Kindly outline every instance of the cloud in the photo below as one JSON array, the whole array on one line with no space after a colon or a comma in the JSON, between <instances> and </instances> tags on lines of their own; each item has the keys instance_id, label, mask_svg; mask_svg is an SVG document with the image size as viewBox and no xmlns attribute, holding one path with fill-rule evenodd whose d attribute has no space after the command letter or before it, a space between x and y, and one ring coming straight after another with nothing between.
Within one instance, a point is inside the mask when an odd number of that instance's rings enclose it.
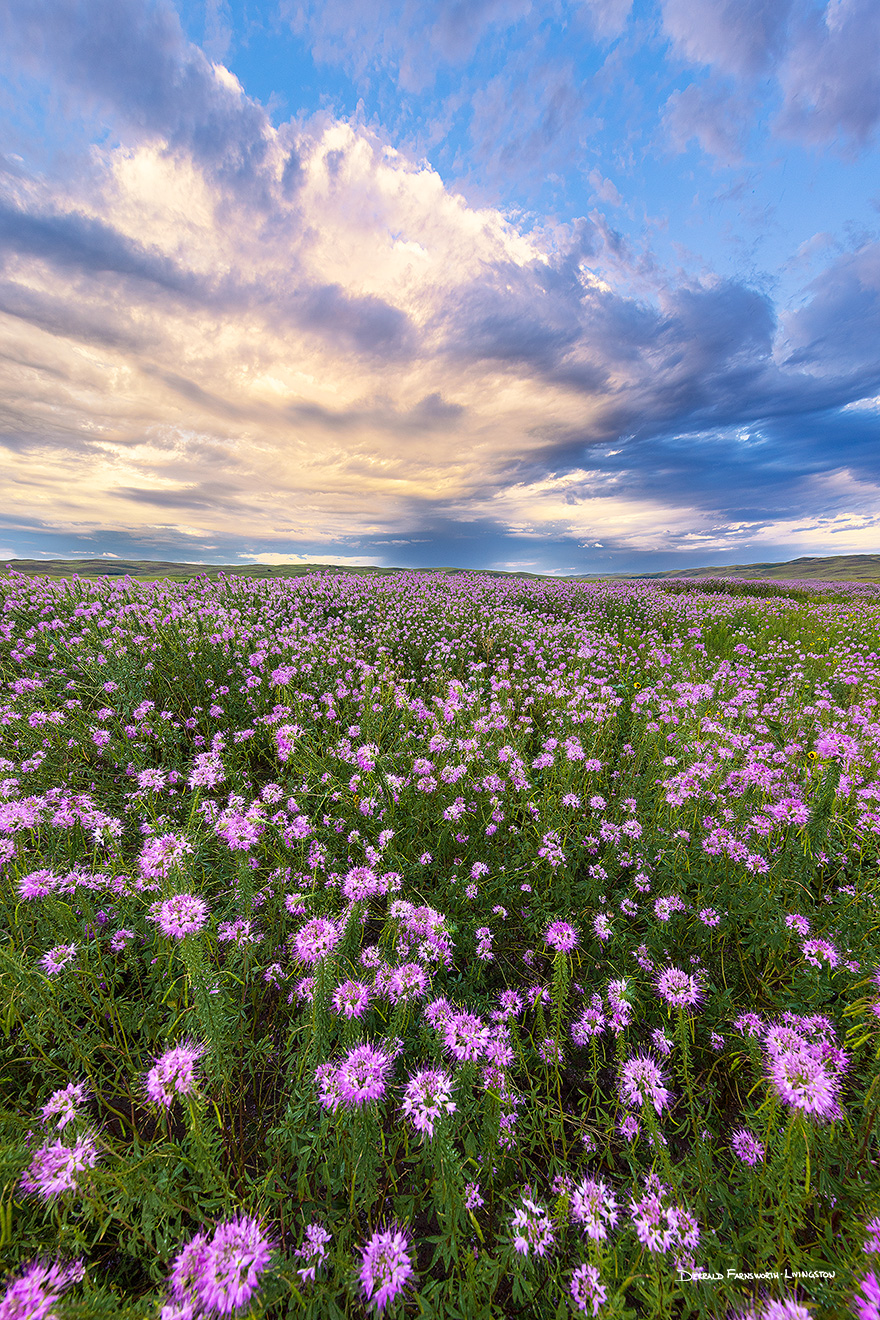
<instances>
[{"instance_id":1,"label":"cloud","mask_svg":"<svg viewBox=\"0 0 880 1320\"><path fill-rule=\"evenodd\" d=\"M873 137L880 122L880 9L874 0L830 0L822 13L810 7L802 14L779 74L785 100L776 125L779 131L814 144L836 144L863 148Z\"/></svg>"},{"instance_id":2,"label":"cloud","mask_svg":"<svg viewBox=\"0 0 880 1320\"><path fill-rule=\"evenodd\" d=\"M175 10L163 0L150 4L139 0L90 0L86 14L78 0L30 0L25 7L12 0L0 0L0 30L8 51L26 68L59 79L97 106L110 110L131 131L147 140L160 138L170 150L184 152L201 166L210 169L217 183L233 189L254 189L267 151L268 121L264 109L244 95L226 70L216 68L201 50L186 39Z\"/></svg>"},{"instance_id":3,"label":"cloud","mask_svg":"<svg viewBox=\"0 0 880 1320\"><path fill-rule=\"evenodd\" d=\"M820 376L851 376L864 382L864 393L880 379L880 243L875 242L836 257L808 286L810 298L805 306L784 317L786 363L793 366L803 367Z\"/></svg>"},{"instance_id":4,"label":"cloud","mask_svg":"<svg viewBox=\"0 0 880 1320\"><path fill-rule=\"evenodd\" d=\"M663 117L663 123L672 147L679 152L685 151L690 141L696 139L701 149L725 165L739 164L743 160L745 140L754 112L754 105L746 98L721 86L694 83L682 90L673 92L667 100Z\"/></svg>"},{"instance_id":5,"label":"cloud","mask_svg":"<svg viewBox=\"0 0 880 1320\"><path fill-rule=\"evenodd\" d=\"M792 0L661 0L663 23L679 54L692 63L712 66L732 75L752 77L762 73L777 58L784 46Z\"/></svg>"},{"instance_id":6,"label":"cloud","mask_svg":"<svg viewBox=\"0 0 880 1320\"><path fill-rule=\"evenodd\" d=\"M237 557L241 560L270 565L293 565L312 564L317 562L342 566L381 566L382 560L372 556L349 556L330 554L321 549L313 553L282 553L276 552L242 553Z\"/></svg>"},{"instance_id":7,"label":"cloud","mask_svg":"<svg viewBox=\"0 0 880 1320\"><path fill-rule=\"evenodd\" d=\"M880 10L874 0L829 0L821 6L809 0L661 0L664 27L678 56L692 64L707 66L757 89L759 79L777 79L782 102L773 124L775 134L809 143L851 151L865 148L874 137L880 120ZM738 142L733 128L736 118L736 100L729 101L732 123L726 126L720 113L724 102L701 100L702 93L690 88L669 104L667 113L674 140L683 141L689 125L705 149L724 158ZM698 130L700 108L707 111L712 125L702 133ZM751 107L744 101L741 108L751 114ZM713 150L713 139L723 150Z\"/></svg>"},{"instance_id":8,"label":"cloud","mask_svg":"<svg viewBox=\"0 0 880 1320\"><path fill-rule=\"evenodd\" d=\"M589 181L597 198L609 205L617 207L623 205L623 200L617 188L612 181L602 176L598 170L594 169L590 172Z\"/></svg>"},{"instance_id":9,"label":"cloud","mask_svg":"<svg viewBox=\"0 0 880 1320\"><path fill-rule=\"evenodd\" d=\"M568 169L581 153L586 126L584 90L570 61L542 58L536 45L529 45L508 59L502 72L493 77L471 97L472 112L469 133L482 176L487 175L502 184L513 176L520 180L543 177L556 169Z\"/></svg>"},{"instance_id":10,"label":"cloud","mask_svg":"<svg viewBox=\"0 0 880 1320\"><path fill-rule=\"evenodd\" d=\"M431 87L440 69L448 65L458 66L468 61L490 33L495 35L520 23L532 10L531 0L425 0L417 5L413 0L363 0L355 6L343 0L282 0L281 13L296 33L309 42L313 56L321 62L343 66L356 81L363 82L371 69L389 67L402 90L417 93Z\"/></svg>"},{"instance_id":11,"label":"cloud","mask_svg":"<svg viewBox=\"0 0 880 1320\"><path fill-rule=\"evenodd\" d=\"M581 0L581 7L588 15L596 35L602 39L609 40L620 35L625 26L632 7L632 0Z\"/></svg>"},{"instance_id":12,"label":"cloud","mask_svg":"<svg viewBox=\"0 0 880 1320\"><path fill-rule=\"evenodd\" d=\"M394 149L378 131L325 114L279 127L185 40L172 13L160 6L97 3L92 35L73 31L66 3L34 0L41 24L57 18L70 50L55 31L40 36L22 9L18 41L31 34L40 68L110 105L116 126L75 181L12 172L0 192L0 428L4 457L0 504L40 528L51 519L60 529L116 528L149 544L177 535L182 550L228 544L234 530L260 556L275 542L297 557L329 542L342 556L393 542L483 536L502 558L516 558L509 538L637 547L735 543L824 516L837 536L843 499L869 517L876 484L872 414L834 411L880 389L880 263L876 244L836 253L804 292L803 304L780 315L767 295L736 279L682 280L631 247L600 213L526 233L494 207L470 204L431 168ZM523 172L570 150L583 107L571 68L507 63L477 105L474 132L488 161ZM515 21L516 5L486 5L475 18L452 15L442 58L451 59L489 25ZM141 40L132 86L101 63ZM702 103L683 94L670 112L684 133ZM823 476L833 477L827 511L821 503Z\"/></svg>"}]
</instances>

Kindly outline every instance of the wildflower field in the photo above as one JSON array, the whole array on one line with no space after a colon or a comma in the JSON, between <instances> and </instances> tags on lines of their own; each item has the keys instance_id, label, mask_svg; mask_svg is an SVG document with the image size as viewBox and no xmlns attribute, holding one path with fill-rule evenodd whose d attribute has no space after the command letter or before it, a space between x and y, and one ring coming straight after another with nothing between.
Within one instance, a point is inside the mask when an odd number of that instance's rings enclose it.
<instances>
[{"instance_id":1,"label":"wildflower field","mask_svg":"<svg viewBox=\"0 0 880 1320\"><path fill-rule=\"evenodd\" d=\"M158 583L0 578L0 1257L0 1318L435 1317L450 1320L659 1317L879 1318L880 918L880 587L856 584L692 582L597 584L409 573L369 578L323 573L291 580Z\"/></svg>"}]
</instances>

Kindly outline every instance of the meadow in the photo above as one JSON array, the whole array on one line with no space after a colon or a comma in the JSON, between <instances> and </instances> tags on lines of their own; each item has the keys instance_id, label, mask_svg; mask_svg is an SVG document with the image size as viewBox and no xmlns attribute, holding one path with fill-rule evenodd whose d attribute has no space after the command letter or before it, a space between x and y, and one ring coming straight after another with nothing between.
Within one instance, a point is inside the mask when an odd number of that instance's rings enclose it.
<instances>
[{"instance_id":1,"label":"meadow","mask_svg":"<svg viewBox=\"0 0 880 1320\"><path fill-rule=\"evenodd\" d=\"M415 573L177 582L29 578L13 572L0 578L0 1249L0 1320L408 1317L460 1320L667 1317L880 1320L880 921L878 911L880 812L880 587L868 584L722 581L594 583Z\"/></svg>"}]
</instances>

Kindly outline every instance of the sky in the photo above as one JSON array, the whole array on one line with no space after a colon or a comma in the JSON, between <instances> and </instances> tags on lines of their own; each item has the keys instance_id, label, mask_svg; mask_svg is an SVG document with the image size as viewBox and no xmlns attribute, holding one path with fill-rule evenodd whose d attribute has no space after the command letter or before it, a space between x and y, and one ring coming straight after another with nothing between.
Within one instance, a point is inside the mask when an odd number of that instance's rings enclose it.
<instances>
[{"instance_id":1,"label":"sky","mask_svg":"<svg viewBox=\"0 0 880 1320\"><path fill-rule=\"evenodd\" d=\"M222 0L0 0L0 558L111 557L213 563L296 562L485 568L555 574L633 572L880 551L880 12L877 0Z\"/></svg>"}]
</instances>

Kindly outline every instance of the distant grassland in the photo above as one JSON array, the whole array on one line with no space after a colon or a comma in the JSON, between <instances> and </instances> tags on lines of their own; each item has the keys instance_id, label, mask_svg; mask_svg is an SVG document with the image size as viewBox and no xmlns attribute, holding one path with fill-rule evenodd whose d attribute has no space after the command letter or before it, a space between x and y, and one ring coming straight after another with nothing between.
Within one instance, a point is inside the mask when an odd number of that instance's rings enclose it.
<instances>
[{"instance_id":1,"label":"distant grassland","mask_svg":"<svg viewBox=\"0 0 880 1320\"><path fill-rule=\"evenodd\" d=\"M184 581L200 576L215 580L222 574L262 579L288 578L327 571L360 575L397 573L411 571L457 575L480 571L494 577L517 577L538 580L555 576L520 572L507 573L497 570L474 570L452 567L437 567L411 570L395 567L337 565L320 562L296 564L211 565L162 561L93 558L40 560L20 559L0 562L0 572L4 566L25 575L54 578L130 577L145 581L167 580ZM750 580L847 581L880 582L880 554L804 557L784 562L723 565L635 574L580 574L572 580L632 579L637 580L692 579L720 577Z\"/></svg>"},{"instance_id":2,"label":"distant grassland","mask_svg":"<svg viewBox=\"0 0 880 1320\"><path fill-rule=\"evenodd\" d=\"M224 574L260 579L293 578L317 572L351 573L356 575L385 574L414 571L396 567L338 565L318 562L298 564L211 565L158 561L147 561L97 558L93 559L45 560L16 559L0 562L0 569L7 567L26 576L56 578L132 577L143 581L171 580L186 581L202 575L212 581ZM418 569L423 573L444 573L456 575L473 571L452 567ZM479 570L495 577L521 576L537 578L541 575L527 574L511 574L490 570Z\"/></svg>"}]
</instances>

